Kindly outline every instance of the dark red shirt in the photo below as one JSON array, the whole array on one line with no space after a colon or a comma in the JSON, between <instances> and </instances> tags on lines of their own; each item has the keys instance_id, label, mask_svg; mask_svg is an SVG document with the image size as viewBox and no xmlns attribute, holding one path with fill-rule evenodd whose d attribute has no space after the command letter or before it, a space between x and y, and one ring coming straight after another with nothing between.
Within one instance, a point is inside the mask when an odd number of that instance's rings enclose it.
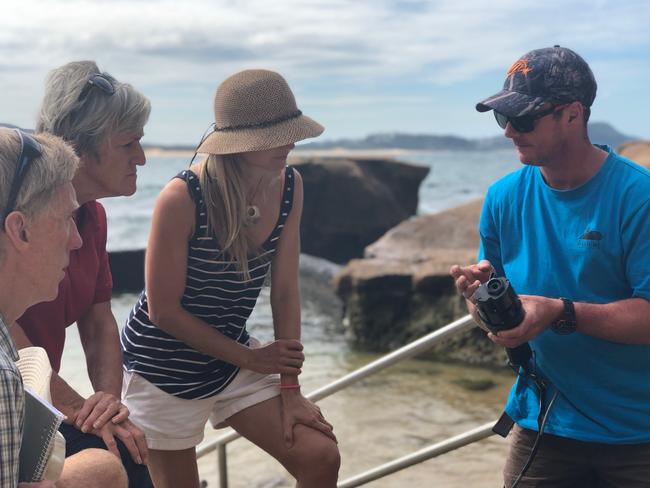
<instances>
[{"instance_id":1,"label":"dark red shirt","mask_svg":"<svg viewBox=\"0 0 650 488\"><path fill-rule=\"evenodd\" d=\"M28 309L18 322L32 343L43 348L47 351L53 370L59 372L66 334L65 329L83 316L93 304L110 301L112 293L112 279L106 249L107 226L105 210L101 204L95 201L91 201L84 204L80 209L78 222L80 234L83 240L82 247L70 253L70 264L59 286L59 294L54 301L37 304Z\"/></svg>"}]
</instances>

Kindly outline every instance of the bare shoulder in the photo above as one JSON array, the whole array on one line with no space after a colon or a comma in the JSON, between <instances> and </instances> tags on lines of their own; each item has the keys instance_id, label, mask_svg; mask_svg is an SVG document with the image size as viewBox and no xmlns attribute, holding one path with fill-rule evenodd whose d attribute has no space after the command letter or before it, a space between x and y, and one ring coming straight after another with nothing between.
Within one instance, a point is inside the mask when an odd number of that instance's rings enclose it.
<instances>
[{"instance_id":1,"label":"bare shoulder","mask_svg":"<svg viewBox=\"0 0 650 488\"><path fill-rule=\"evenodd\" d=\"M167 183L160 193L157 200L157 205L161 205L167 208L177 207L180 209L185 209L194 208L194 203L191 196L186 182L179 178L174 178L169 182Z\"/></svg>"},{"instance_id":2,"label":"bare shoulder","mask_svg":"<svg viewBox=\"0 0 650 488\"><path fill-rule=\"evenodd\" d=\"M173 178L161 191L156 201L152 222L152 229L157 229L161 230L167 234L170 232L181 235L185 238L192 235L194 227L194 217L196 209L195 204L191 196L186 182L179 178Z\"/></svg>"},{"instance_id":3,"label":"bare shoulder","mask_svg":"<svg viewBox=\"0 0 650 488\"><path fill-rule=\"evenodd\" d=\"M207 161L203 160L191 165L189 169L191 172L198 176L201 172L206 162Z\"/></svg>"}]
</instances>

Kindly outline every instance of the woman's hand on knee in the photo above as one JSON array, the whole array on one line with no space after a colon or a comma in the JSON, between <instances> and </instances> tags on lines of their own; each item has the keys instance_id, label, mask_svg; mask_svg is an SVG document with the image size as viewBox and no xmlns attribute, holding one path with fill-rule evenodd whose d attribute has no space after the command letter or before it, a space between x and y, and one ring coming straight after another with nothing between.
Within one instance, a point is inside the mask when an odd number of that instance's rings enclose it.
<instances>
[{"instance_id":1,"label":"woman's hand on knee","mask_svg":"<svg viewBox=\"0 0 650 488\"><path fill-rule=\"evenodd\" d=\"M299 390L288 390L282 392L282 411L283 433L284 439L288 448L292 447L294 442L294 434L293 430L296 424L301 424L319 431L337 443L337 439L333 431L333 427L324 417L319 407L301 394Z\"/></svg>"},{"instance_id":2,"label":"woman's hand on knee","mask_svg":"<svg viewBox=\"0 0 650 488\"><path fill-rule=\"evenodd\" d=\"M303 346L298 340L288 339L280 339L258 348L250 348L248 360L241 367L260 373L271 374L300 375L304 359Z\"/></svg>"}]
</instances>

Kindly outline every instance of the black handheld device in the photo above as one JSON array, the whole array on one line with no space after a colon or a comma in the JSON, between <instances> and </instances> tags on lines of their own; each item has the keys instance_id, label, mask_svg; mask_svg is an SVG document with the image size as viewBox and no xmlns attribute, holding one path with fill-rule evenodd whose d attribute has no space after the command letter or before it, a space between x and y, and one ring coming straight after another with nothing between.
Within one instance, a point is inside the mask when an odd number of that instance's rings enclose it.
<instances>
[{"instance_id":1,"label":"black handheld device","mask_svg":"<svg viewBox=\"0 0 650 488\"><path fill-rule=\"evenodd\" d=\"M511 329L519 325L524 318L525 314L521 301L506 277L492 277L485 283L480 285L474 294L475 302L479 315L488 328L494 333ZM505 348L511 365L515 367L522 367L527 371L532 352L528 342L514 348Z\"/></svg>"}]
</instances>

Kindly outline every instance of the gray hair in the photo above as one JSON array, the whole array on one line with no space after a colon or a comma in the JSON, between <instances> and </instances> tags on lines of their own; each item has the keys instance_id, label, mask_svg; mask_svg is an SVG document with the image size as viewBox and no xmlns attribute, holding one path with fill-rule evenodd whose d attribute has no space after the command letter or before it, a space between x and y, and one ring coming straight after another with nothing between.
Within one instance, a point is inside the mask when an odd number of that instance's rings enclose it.
<instances>
[{"instance_id":1,"label":"gray hair","mask_svg":"<svg viewBox=\"0 0 650 488\"><path fill-rule=\"evenodd\" d=\"M47 208L55 194L62 185L72 181L79 164L79 159L71 147L60 138L49 134L38 134L33 137L41 144L42 155L32 160L18 193L14 209L22 212L31 217L39 214ZM19 163L21 149L20 138L14 129L0 128L0 215L5 215L12 183Z\"/></svg>"},{"instance_id":2,"label":"gray hair","mask_svg":"<svg viewBox=\"0 0 650 488\"><path fill-rule=\"evenodd\" d=\"M107 73L101 73L95 61L80 61L68 63L52 71L46 81L44 97L37 123L37 132L49 132L63 138L73 146L78 155L88 153L96 156L100 145L116 133L143 128L149 118L150 110L150 102L145 96L128 84L119 82ZM88 88L82 98L82 93L92 75L101 74L113 84L115 91L111 96L98 88Z\"/></svg>"}]
</instances>

